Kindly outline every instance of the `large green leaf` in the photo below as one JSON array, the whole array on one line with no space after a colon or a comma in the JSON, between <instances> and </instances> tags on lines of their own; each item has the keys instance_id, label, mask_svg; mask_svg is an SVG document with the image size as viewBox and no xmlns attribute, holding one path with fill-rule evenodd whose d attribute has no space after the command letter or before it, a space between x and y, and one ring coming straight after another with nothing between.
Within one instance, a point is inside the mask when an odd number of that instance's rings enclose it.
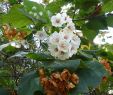
<instances>
[{"instance_id":1,"label":"large green leaf","mask_svg":"<svg viewBox=\"0 0 113 95\"><path fill-rule=\"evenodd\" d=\"M36 21L40 21L44 23L49 23L50 22L49 18L48 13L44 7L44 6L35 2L28 0L24 0L24 7L26 12L29 12L27 13L31 12L36 13L38 17L37 19L34 15L33 13L32 15L29 14L27 15L30 15L31 18L35 21L38 22ZM33 9L34 6L36 9ZM41 12L42 15L40 15Z\"/></svg>"},{"instance_id":2,"label":"large green leaf","mask_svg":"<svg viewBox=\"0 0 113 95\"><path fill-rule=\"evenodd\" d=\"M0 87L0 95L10 95L8 91L4 88Z\"/></svg>"},{"instance_id":3,"label":"large green leaf","mask_svg":"<svg viewBox=\"0 0 113 95\"><path fill-rule=\"evenodd\" d=\"M110 14L106 16L107 25L111 27L113 27L113 14Z\"/></svg>"},{"instance_id":4,"label":"large green leaf","mask_svg":"<svg viewBox=\"0 0 113 95\"><path fill-rule=\"evenodd\" d=\"M103 5L102 8L104 12L109 12L113 11L113 5L112 7L113 3L113 0L105 0Z\"/></svg>"},{"instance_id":5,"label":"large green leaf","mask_svg":"<svg viewBox=\"0 0 113 95\"><path fill-rule=\"evenodd\" d=\"M9 24L13 26L14 27L18 28L25 27L27 25L32 24L32 21L19 10L22 8L22 5L17 4L13 6L12 6L8 14L6 14L2 15L2 24Z\"/></svg>"},{"instance_id":6,"label":"large green leaf","mask_svg":"<svg viewBox=\"0 0 113 95\"><path fill-rule=\"evenodd\" d=\"M37 91L39 91L43 92L42 85L41 87L40 81L38 75L38 73L37 73L33 71L27 74L22 78L18 88L18 95L35 95L33 94Z\"/></svg>"},{"instance_id":7,"label":"large green leaf","mask_svg":"<svg viewBox=\"0 0 113 95\"><path fill-rule=\"evenodd\" d=\"M54 58L50 55L42 53L29 53L25 56L31 59L33 59L39 61L47 61L54 60Z\"/></svg>"},{"instance_id":8,"label":"large green leaf","mask_svg":"<svg viewBox=\"0 0 113 95\"><path fill-rule=\"evenodd\" d=\"M73 92L72 90L71 94L74 95L77 93L88 93L89 92L89 88L94 88L98 87L102 79L102 78L106 73L106 72L102 64L101 64L96 61L87 61L89 62L85 62L81 64L85 66L82 67L82 65L77 71L77 73L80 79L80 83L77 85L75 89L73 89Z\"/></svg>"},{"instance_id":9,"label":"large green leaf","mask_svg":"<svg viewBox=\"0 0 113 95\"><path fill-rule=\"evenodd\" d=\"M60 11L62 6L66 4L67 2L64 0L57 0L51 3L46 6L46 10L47 10L54 14L55 13L61 12Z\"/></svg>"},{"instance_id":10,"label":"large green leaf","mask_svg":"<svg viewBox=\"0 0 113 95\"><path fill-rule=\"evenodd\" d=\"M106 17L104 16L98 16L96 17L91 17L88 22L89 23L87 23L83 26L82 27L83 33L85 37L87 37L91 42L98 33L100 29L107 29L107 24Z\"/></svg>"},{"instance_id":11,"label":"large green leaf","mask_svg":"<svg viewBox=\"0 0 113 95\"><path fill-rule=\"evenodd\" d=\"M4 64L4 62L2 61L0 61L0 66L1 68Z\"/></svg>"},{"instance_id":12,"label":"large green leaf","mask_svg":"<svg viewBox=\"0 0 113 95\"><path fill-rule=\"evenodd\" d=\"M50 68L54 70L52 71L57 71L61 70L66 69L73 71L77 71L75 70L79 67L80 63L80 60L78 59L76 60L72 60L60 61L56 61L47 67L45 68Z\"/></svg>"}]
</instances>

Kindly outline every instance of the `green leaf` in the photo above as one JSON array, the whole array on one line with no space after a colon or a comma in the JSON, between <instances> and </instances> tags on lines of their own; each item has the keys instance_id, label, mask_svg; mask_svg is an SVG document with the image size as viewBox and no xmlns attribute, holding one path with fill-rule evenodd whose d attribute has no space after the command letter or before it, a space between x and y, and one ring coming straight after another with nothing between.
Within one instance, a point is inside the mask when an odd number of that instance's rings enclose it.
<instances>
[{"instance_id":1,"label":"green leaf","mask_svg":"<svg viewBox=\"0 0 113 95\"><path fill-rule=\"evenodd\" d=\"M22 78L18 88L18 95L34 95L35 91L39 91L43 92L42 85L41 87L39 76L38 78L38 73L37 73L33 71L27 74Z\"/></svg>"},{"instance_id":2,"label":"green leaf","mask_svg":"<svg viewBox=\"0 0 113 95\"><path fill-rule=\"evenodd\" d=\"M10 4L17 4L18 3L17 0L9 0Z\"/></svg>"},{"instance_id":3,"label":"green leaf","mask_svg":"<svg viewBox=\"0 0 113 95\"><path fill-rule=\"evenodd\" d=\"M60 70L67 69L73 71L77 71L75 70L79 67L80 63L80 60L78 59L76 60L70 60L60 61L56 61L49 66L45 68L50 68L54 71L59 71Z\"/></svg>"},{"instance_id":4,"label":"green leaf","mask_svg":"<svg viewBox=\"0 0 113 95\"><path fill-rule=\"evenodd\" d=\"M1 88L0 86L0 95L10 95L10 94L5 88Z\"/></svg>"},{"instance_id":5,"label":"green leaf","mask_svg":"<svg viewBox=\"0 0 113 95\"><path fill-rule=\"evenodd\" d=\"M57 0L47 5L46 10L48 10L53 14L60 12L62 6L66 4L67 2L64 0Z\"/></svg>"},{"instance_id":6,"label":"green leaf","mask_svg":"<svg viewBox=\"0 0 113 95\"><path fill-rule=\"evenodd\" d=\"M8 53L11 54L15 53L18 49L10 45L4 48L3 49L4 52L8 54Z\"/></svg>"},{"instance_id":7,"label":"green leaf","mask_svg":"<svg viewBox=\"0 0 113 95\"><path fill-rule=\"evenodd\" d=\"M87 37L91 42L98 33L100 29L107 29L107 25L106 18L105 16L96 16L98 17L93 17L89 19L88 23L87 23L83 26L82 27L83 33L85 37Z\"/></svg>"},{"instance_id":8,"label":"green leaf","mask_svg":"<svg viewBox=\"0 0 113 95\"><path fill-rule=\"evenodd\" d=\"M86 67L80 67L77 71L77 75L78 75L80 79L80 83L77 85L75 89L72 89L74 90L70 93L73 95L75 95L77 93L88 93L89 92L89 88L94 88L98 87L102 79L102 78L106 73L106 72L102 64L101 64L96 61L87 61L81 64L85 66Z\"/></svg>"},{"instance_id":9,"label":"green leaf","mask_svg":"<svg viewBox=\"0 0 113 95\"><path fill-rule=\"evenodd\" d=\"M32 21L19 10L22 8L22 5L15 5L13 6L12 6L8 14L6 14L2 15L2 24L11 24L13 27L18 28L24 27L30 24L32 24Z\"/></svg>"},{"instance_id":10,"label":"green leaf","mask_svg":"<svg viewBox=\"0 0 113 95\"><path fill-rule=\"evenodd\" d=\"M86 53L82 51L79 51L79 55L82 57L86 58L87 59L93 59L93 56L90 54Z\"/></svg>"},{"instance_id":11,"label":"green leaf","mask_svg":"<svg viewBox=\"0 0 113 95\"><path fill-rule=\"evenodd\" d=\"M33 59L39 61L47 61L54 60L54 58L50 55L42 53L29 53L25 56L31 59Z\"/></svg>"},{"instance_id":12,"label":"green leaf","mask_svg":"<svg viewBox=\"0 0 113 95\"><path fill-rule=\"evenodd\" d=\"M113 5L112 7L113 3L113 0L105 0L104 5L103 3L102 10L105 12L112 12L113 10Z\"/></svg>"},{"instance_id":13,"label":"green leaf","mask_svg":"<svg viewBox=\"0 0 113 95\"><path fill-rule=\"evenodd\" d=\"M0 66L1 68L4 64L4 62L2 61L0 61Z\"/></svg>"},{"instance_id":14,"label":"green leaf","mask_svg":"<svg viewBox=\"0 0 113 95\"><path fill-rule=\"evenodd\" d=\"M31 14L32 15L29 14L27 14L31 16L30 17L35 21L37 22L40 21L43 23L50 23L50 19L49 18L48 13L45 9L44 6L35 2L27 0L24 0L24 7L26 12L29 12L27 13L31 12L34 14ZM35 12L37 15L37 17L35 16L34 15ZM33 9L34 6L36 9ZM39 14L42 13L42 15ZM38 16L38 20L37 18Z\"/></svg>"},{"instance_id":15,"label":"green leaf","mask_svg":"<svg viewBox=\"0 0 113 95\"><path fill-rule=\"evenodd\" d=\"M110 15L107 15L106 19L107 23L108 26L113 27L113 14L108 14Z\"/></svg>"}]
</instances>

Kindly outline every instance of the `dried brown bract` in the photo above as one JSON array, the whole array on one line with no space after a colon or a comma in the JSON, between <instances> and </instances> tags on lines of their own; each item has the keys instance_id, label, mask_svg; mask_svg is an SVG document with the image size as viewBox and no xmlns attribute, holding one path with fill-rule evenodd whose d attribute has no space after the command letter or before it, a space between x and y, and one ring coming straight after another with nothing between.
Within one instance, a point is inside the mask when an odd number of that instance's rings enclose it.
<instances>
[{"instance_id":1,"label":"dried brown bract","mask_svg":"<svg viewBox=\"0 0 113 95\"><path fill-rule=\"evenodd\" d=\"M25 32L15 30L17 29L13 29L8 25L3 25L2 28L3 26L4 33L3 33L6 38L10 41L14 40L12 39L23 40L27 35L27 33Z\"/></svg>"},{"instance_id":2,"label":"dried brown bract","mask_svg":"<svg viewBox=\"0 0 113 95\"><path fill-rule=\"evenodd\" d=\"M44 69L39 69L40 81L42 85L44 88L46 95L68 95L68 92L76 86L79 82L79 77L74 73L71 74L69 71L70 70L65 69L61 72L55 72L50 75L50 77L47 77L44 72Z\"/></svg>"}]
</instances>

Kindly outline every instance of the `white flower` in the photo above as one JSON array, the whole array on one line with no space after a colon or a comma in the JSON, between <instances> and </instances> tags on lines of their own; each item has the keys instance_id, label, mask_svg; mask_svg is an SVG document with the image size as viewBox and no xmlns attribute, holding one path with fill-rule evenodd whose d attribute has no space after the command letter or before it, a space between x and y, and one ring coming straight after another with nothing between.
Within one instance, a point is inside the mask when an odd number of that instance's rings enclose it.
<instances>
[{"instance_id":1,"label":"white flower","mask_svg":"<svg viewBox=\"0 0 113 95\"><path fill-rule=\"evenodd\" d=\"M65 52L69 52L70 45L68 41L67 43L66 40L60 40L58 46L58 50Z\"/></svg>"},{"instance_id":2,"label":"white flower","mask_svg":"<svg viewBox=\"0 0 113 95\"><path fill-rule=\"evenodd\" d=\"M50 54L56 58L58 57L58 53L59 53L57 45L51 44L49 44L49 48L47 49L52 53Z\"/></svg>"},{"instance_id":3,"label":"white flower","mask_svg":"<svg viewBox=\"0 0 113 95\"><path fill-rule=\"evenodd\" d=\"M14 42L10 42L10 45L16 48L21 48L21 43L18 41L12 41Z\"/></svg>"},{"instance_id":4,"label":"white flower","mask_svg":"<svg viewBox=\"0 0 113 95\"><path fill-rule=\"evenodd\" d=\"M14 41L10 42L10 45L16 48L21 48L22 46L26 49L30 48L29 47L29 45L27 41L25 40L17 40L19 41Z\"/></svg>"},{"instance_id":5,"label":"white flower","mask_svg":"<svg viewBox=\"0 0 113 95\"><path fill-rule=\"evenodd\" d=\"M61 14L59 13L57 14L56 15L51 17L51 21L53 26L58 27L62 27L62 26L65 22L65 21Z\"/></svg>"},{"instance_id":6,"label":"white flower","mask_svg":"<svg viewBox=\"0 0 113 95\"><path fill-rule=\"evenodd\" d=\"M113 90L109 90L108 93L108 94L112 95L113 94Z\"/></svg>"},{"instance_id":7,"label":"white flower","mask_svg":"<svg viewBox=\"0 0 113 95\"><path fill-rule=\"evenodd\" d=\"M60 37L59 33L55 32L49 37L49 43L56 44L54 45L58 44L61 39L61 35Z\"/></svg>"},{"instance_id":8,"label":"white flower","mask_svg":"<svg viewBox=\"0 0 113 95\"><path fill-rule=\"evenodd\" d=\"M61 12L62 18L63 18L65 22L63 23L74 23L72 22L72 18L71 18L66 14L68 13L63 12L62 14Z\"/></svg>"},{"instance_id":9,"label":"white flower","mask_svg":"<svg viewBox=\"0 0 113 95\"><path fill-rule=\"evenodd\" d=\"M108 26L108 30L100 30L100 33L95 37L93 41L94 43L95 44L100 46L103 45L108 44L112 45L113 43L113 28L109 27Z\"/></svg>"},{"instance_id":10,"label":"white flower","mask_svg":"<svg viewBox=\"0 0 113 95\"><path fill-rule=\"evenodd\" d=\"M77 53L78 46L77 48L76 45L73 43L71 43L71 46L69 52L69 57L72 57L72 55Z\"/></svg>"},{"instance_id":11,"label":"white flower","mask_svg":"<svg viewBox=\"0 0 113 95\"><path fill-rule=\"evenodd\" d=\"M66 27L65 26L64 30L70 32L75 32L75 27L74 23L70 22L71 23L68 23Z\"/></svg>"},{"instance_id":12,"label":"white flower","mask_svg":"<svg viewBox=\"0 0 113 95\"><path fill-rule=\"evenodd\" d=\"M98 34L94 39L93 41L94 43L95 44L100 46L106 44L108 43L104 40L106 39L102 34Z\"/></svg>"},{"instance_id":13,"label":"white flower","mask_svg":"<svg viewBox=\"0 0 113 95\"><path fill-rule=\"evenodd\" d=\"M72 17L71 19L68 15L65 20L67 24L68 23L71 23L72 21Z\"/></svg>"},{"instance_id":14,"label":"white flower","mask_svg":"<svg viewBox=\"0 0 113 95\"><path fill-rule=\"evenodd\" d=\"M75 34L74 34L72 38L71 43L75 45L77 49L78 48L79 48L81 41L79 37Z\"/></svg>"},{"instance_id":15,"label":"white flower","mask_svg":"<svg viewBox=\"0 0 113 95\"><path fill-rule=\"evenodd\" d=\"M44 31L37 31L37 33L33 35L34 39L34 40L38 40L38 39L42 41L46 39L47 39L48 36L46 32Z\"/></svg>"},{"instance_id":16,"label":"white flower","mask_svg":"<svg viewBox=\"0 0 113 95\"><path fill-rule=\"evenodd\" d=\"M57 58L61 60L65 60L69 58L69 53L67 52L59 51L58 54Z\"/></svg>"},{"instance_id":17,"label":"white flower","mask_svg":"<svg viewBox=\"0 0 113 95\"><path fill-rule=\"evenodd\" d=\"M59 34L61 36L62 40L66 40L66 41L70 42L71 38L72 40L73 32L70 32L64 29L60 31Z\"/></svg>"}]
</instances>

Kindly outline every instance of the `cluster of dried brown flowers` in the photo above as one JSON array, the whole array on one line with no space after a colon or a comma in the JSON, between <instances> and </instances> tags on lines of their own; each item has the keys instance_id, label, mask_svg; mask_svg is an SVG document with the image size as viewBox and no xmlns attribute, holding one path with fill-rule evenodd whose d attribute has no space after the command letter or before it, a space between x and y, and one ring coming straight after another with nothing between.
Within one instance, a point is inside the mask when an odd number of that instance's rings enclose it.
<instances>
[{"instance_id":1,"label":"cluster of dried brown flowers","mask_svg":"<svg viewBox=\"0 0 113 95\"><path fill-rule=\"evenodd\" d=\"M4 25L3 27L4 33L3 33L6 38L10 41L12 41L14 39L18 40L22 40L26 37L27 33L25 32L18 31L18 33L16 29L12 29L9 25Z\"/></svg>"},{"instance_id":2,"label":"cluster of dried brown flowers","mask_svg":"<svg viewBox=\"0 0 113 95\"><path fill-rule=\"evenodd\" d=\"M50 75L50 77L47 77L45 74L44 69L40 69L39 72L40 77L40 81L45 91L46 95L68 95L68 92L73 88L79 83L79 77L74 73L71 74L69 71L70 70L65 69L61 72L55 72Z\"/></svg>"},{"instance_id":3,"label":"cluster of dried brown flowers","mask_svg":"<svg viewBox=\"0 0 113 95\"><path fill-rule=\"evenodd\" d=\"M103 65L106 70L106 72L107 70L110 75L112 75L113 73L111 69L109 61L107 59L103 59L99 62L102 64L103 64ZM104 75L103 80L106 81L107 79L106 75L105 77Z\"/></svg>"}]
</instances>

